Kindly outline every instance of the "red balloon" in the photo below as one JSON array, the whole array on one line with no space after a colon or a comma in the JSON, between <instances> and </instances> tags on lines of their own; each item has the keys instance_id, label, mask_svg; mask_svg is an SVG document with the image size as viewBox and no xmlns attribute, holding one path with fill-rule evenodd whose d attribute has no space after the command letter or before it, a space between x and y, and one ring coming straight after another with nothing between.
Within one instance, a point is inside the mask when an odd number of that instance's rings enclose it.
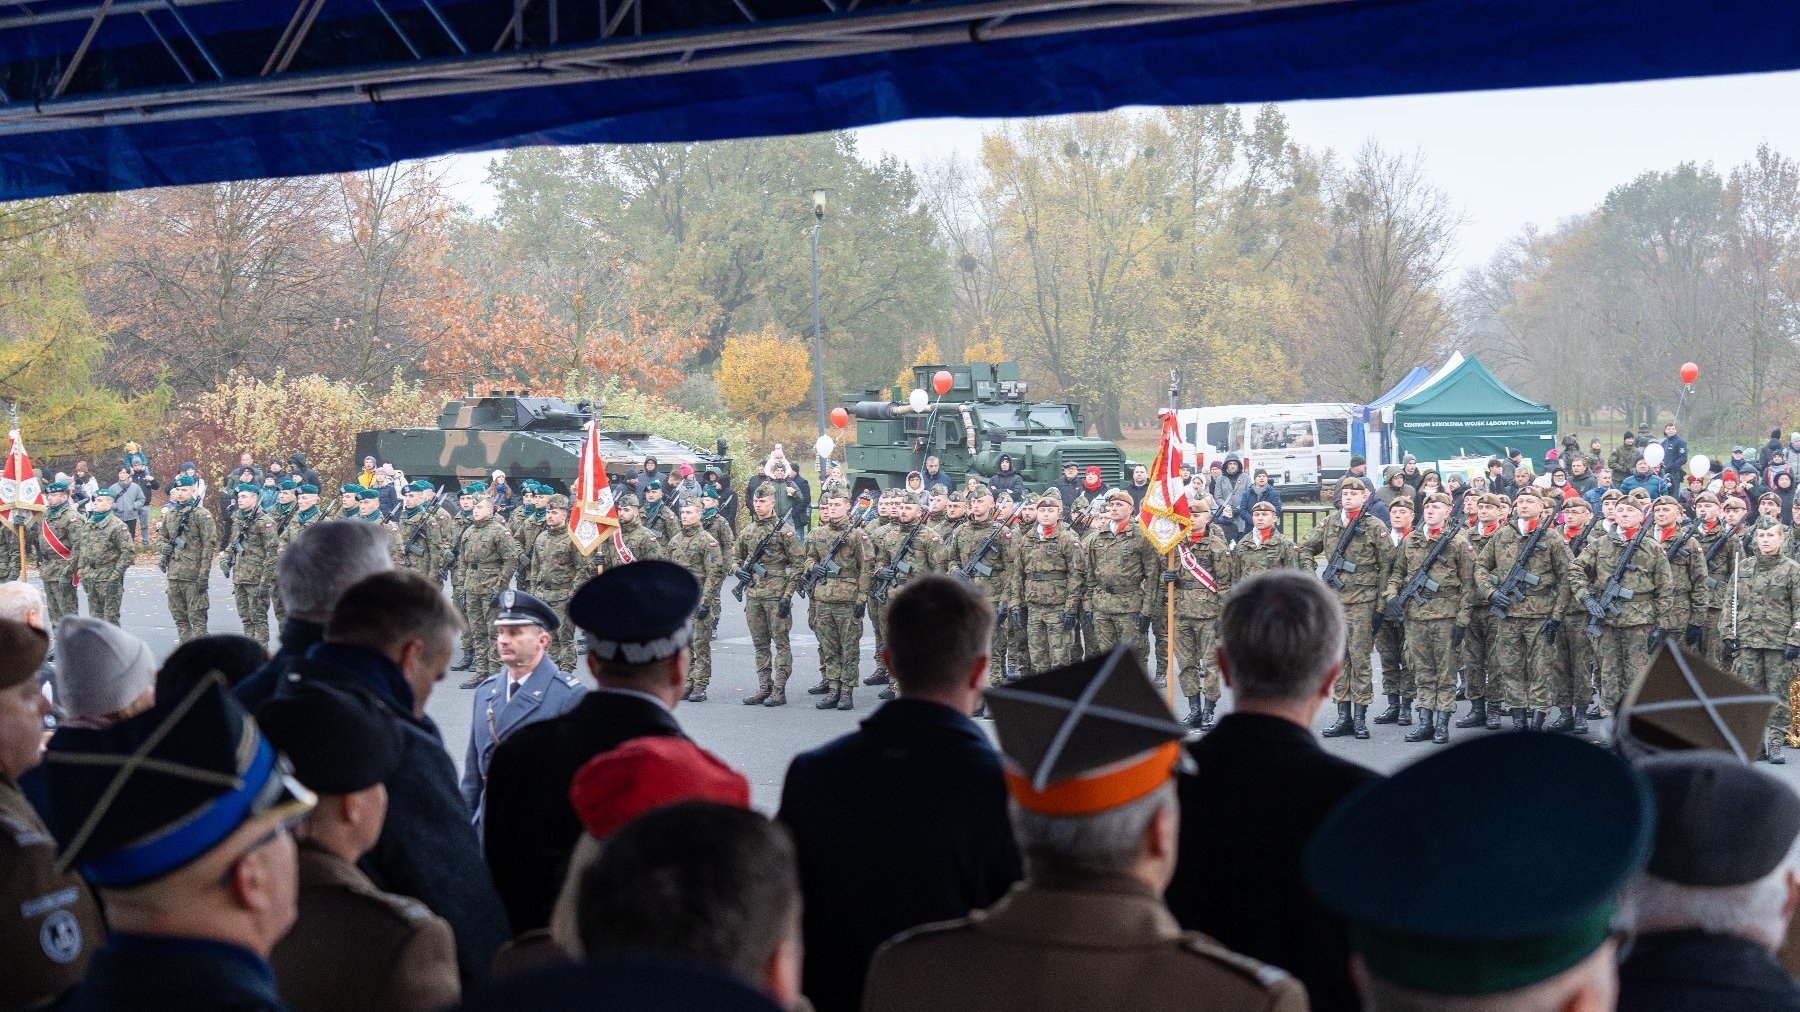
<instances>
[{"instance_id":1,"label":"red balloon","mask_svg":"<svg viewBox=\"0 0 1800 1012\"><path fill-rule=\"evenodd\" d=\"M847 426L849 419L848 413L846 409L840 406L832 409L830 413L830 418L833 426L839 429L843 429Z\"/></svg>"},{"instance_id":2,"label":"red balloon","mask_svg":"<svg viewBox=\"0 0 1800 1012\"><path fill-rule=\"evenodd\" d=\"M1683 364L1680 369L1680 378L1685 385L1691 385L1696 381L1699 370L1697 364L1691 361Z\"/></svg>"},{"instance_id":3,"label":"red balloon","mask_svg":"<svg viewBox=\"0 0 1800 1012\"><path fill-rule=\"evenodd\" d=\"M953 376L948 370L940 370L933 375L933 388L939 396L947 395L953 384Z\"/></svg>"}]
</instances>

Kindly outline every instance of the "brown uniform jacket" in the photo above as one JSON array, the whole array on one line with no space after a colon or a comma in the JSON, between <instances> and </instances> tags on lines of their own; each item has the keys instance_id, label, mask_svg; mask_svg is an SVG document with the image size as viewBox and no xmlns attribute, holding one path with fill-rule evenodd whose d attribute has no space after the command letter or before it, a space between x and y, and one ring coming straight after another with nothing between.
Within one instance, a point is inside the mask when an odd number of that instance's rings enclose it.
<instances>
[{"instance_id":1,"label":"brown uniform jacket","mask_svg":"<svg viewBox=\"0 0 1800 1012\"><path fill-rule=\"evenodd\" d=\"M4 969L0 969L0 1009L37 1008L64 994L81 980L91 956L104 940L105 930L100 910L86 884L75 873L59 874L56 868L57 845L33 808L12 780L0 775L0 953L4 953Z\"/></svg>"},{"instance_id":2,"label":"brown uniform jacket","mask_svg":"<svg viewBox=\"0 0 1800 1012\"><path fill-rule=\"evenodd\" d=\"M1293 1012L1309 1007L1303 986L1287 972L1227 950L1198 932L1183 932L1159 896L1132 878L1106 877L1074 880L1040 879L1020 884L993 906L962 919L913 929L884 944L872 961L863 997L863 1012L941 1012L946 1008L980 1009L984 1012L1055 1009L1129 1009L1139 1012L1270 1010Z\"/></svg>"},{"instance_id":3,"label":"brown uniform jacket","mask_svg":"<svg viewBox=\"0 0 1800 1012\"><path fill-rule=\"evenodd\" d=\"M300 842L298 918L292 930L277 944L270 958L282 1000L298 1012L407 1012L430 1012L456 1004L461 998L453 935L448 923L415 900L382 892L353 864L309 841Z\"/></svg>"}]
</instances>

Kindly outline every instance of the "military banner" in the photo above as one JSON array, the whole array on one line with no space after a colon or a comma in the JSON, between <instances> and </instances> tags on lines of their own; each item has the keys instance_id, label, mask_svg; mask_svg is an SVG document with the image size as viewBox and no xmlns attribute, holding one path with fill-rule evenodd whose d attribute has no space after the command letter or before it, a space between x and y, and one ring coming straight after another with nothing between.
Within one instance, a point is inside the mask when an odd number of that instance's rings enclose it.
<instances>
[{"instance_id":1,"label":"military banner","mask_svg":"<svg viewBox=\"0 0 1800 1012\"><path fill-rule=\"evenodd\" d=\"M10 526L28 521L30 512L42 512L45 507L41 481L36 475L22 442L19 430L15 428L9 432L10 444L4 467L0 472L0 510L0 521Z\"/></svg>"},{"instance_id":2,"label":"military banner","mask_svg":"<svg viewBox=\"0 0 1800 1012\"><path fill-rule=\"evenodd\" d=\"M1182 444L1173 410L1162 412L1163 424L1159 447L1151 469L1149 486L1140 507L1139 524L1160 555L1165 554L1186 540L1192 524L1186 490L1181 481Z\"/></svg>"},{"instance_id":3,"label":"military banner","mask_svg":"<svg viewBox=\"0 0 1800 1012\"><path fill-rule=\"evenodd\" d=\"M607 535L607 528L618 529L615 501L599 450L595 423L590 421L587 425L579 461L577 478L572 491L572 502L568 520L569 530L573 543L584 556L590 556L601 544Z\"/></svg>"}]
</instances>

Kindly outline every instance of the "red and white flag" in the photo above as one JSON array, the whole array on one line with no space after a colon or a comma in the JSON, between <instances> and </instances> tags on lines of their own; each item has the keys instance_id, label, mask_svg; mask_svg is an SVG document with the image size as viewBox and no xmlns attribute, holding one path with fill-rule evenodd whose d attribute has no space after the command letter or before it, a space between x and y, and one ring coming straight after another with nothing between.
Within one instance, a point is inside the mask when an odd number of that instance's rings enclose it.
<instances>
[{"instance_id":1,"label":"red and white flag","mask_svg":"<svg viewBox=\"0 0 1800 1012\"><path fill-rule=\"evenodd\" d=\"M616 504L599 450L595 422L589 421L581 450L577 478L572 491L572 501L568 519L569 533L574 544L584 556L591 555L607 537L605 528L612 527L617 548L623 545L619 536Z\"/></svg>"},{"instance_id":2,"label":"red and white flag","mask_svg":"<svg viewBox=\"0 0 1800 1012\"><path fill-rule=\"evenodd\" d=\"M28 521L30 512L43 512L46 506L41 481L37 476L22 443L19 430L15 428L9 432L10 446L4 466L0 473L0 520L9 526Z\"/></svg>"},{"instance_id":3,"label":"red and white flag","mask_svg":"<svg viewBox=\"0 0 1800 1012\"><path fill-rule=\"evenodd\" d=\"M1182 445L1174 412L1165 409L1159 447L1151 469L1149 485L1140 507L1139 524L1159 553L1165 554L1186 540L1192 527L1192 520L1185 488L1180 476Z\"/></svg>"}]
</instances>

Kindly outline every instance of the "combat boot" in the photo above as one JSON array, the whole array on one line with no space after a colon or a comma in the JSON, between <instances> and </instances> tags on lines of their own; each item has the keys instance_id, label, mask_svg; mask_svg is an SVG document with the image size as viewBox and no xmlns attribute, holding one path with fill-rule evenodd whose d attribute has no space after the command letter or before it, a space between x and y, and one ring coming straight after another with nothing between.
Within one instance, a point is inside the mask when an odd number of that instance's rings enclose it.
<instances>
[{"instance_id":1,"label":"combat boot","mask_svg":"<svg viewBox=\"0 0 1800 1012\"><path fill-rule=\"evenodd\" d=\"M1387 708L1379 713L1372 721L1376 724L1395 724L1399 722L1400 712L1399 696L1395 693L1387 693L1386 698L1388 703Z\"/></svg>"},{"instance_id":2,"label":"combat boot","mask_svg":"<svg viewBox=\"0 0 1800 1012\"><path fill-rule=\"evenodd\" d=\"M1545 722L1547 715L1545 711L1532 711L1530 715L1530 728L1534 731L1543 731L1545 727Z\"/></svg>"},{"instance_id":3,"label":"combat boot","mask_svg":"<svg viewBox=\"0 0 1800 1012\"><path fill-rule=\"evenodd\" d=\"M1396 722L1400 726L1411 726L1413 722L1414 699L1402 696Z\"/></svg>"},{"instance_id":4,"label":"combat boot","mask_svg":"<svg viewBox=\"0 0 1800 1012\"><path fill-rule=\"evenodd\" d=\"M886 668L882 666L878 666L873 674L863 679L862 684L868 686L887 685L890 680L890 676Z\"/></svg>"},{"instance_id":5,"label":"combat boot","mask_svg":"<svg viewBox=\"0 0 1800 1012\"><path fill-rule=\"evenodd\" d=\"M853 687L844 687L838 695L836 705L836 709L844 711L848 711L853 709Z\"/></svg>"},{"instance_id":6,"label":"combat boot","mask_svg":"<svg viewBox=\"0 0 1800 1012\"><path fill-rule=\"evenodd\" d=\"M476 688L490 676L478 672L472 674L460 683L459 687L466 690Z\"/></svg>"},{"instance_id":7,"label":"combat boot","mask_svg":"<svg viewBox=\"0 0 1800 1012\"><path fill-rule=\"evenodd\" d=\"M1486 720L1486 701L1480 698L1471 701L1469 714L1455 722L1455 726L1459 728L1468 728L1485 726Z\"/></svg>"},{"instance_id":8,"label":"combat boot","mask_svg":"<svg viewBox=\"0 0 1800 1012\"><path fill-rule=\"evenodd\" d=\"M744 705L763 705L772 696L773 692L772 687L765 685L760 688L758 692L743 700Z\"/></svg>"},{"instance_id":9,"label":"combat boot","mask_svg":"<svg viewBox=\"0 0 1800 1012\"><path fill-rule=\"evenodd\" d=\"M808 695L822 695L832 691L832 685L822 677L820 682L816 685L806 690Z\"/></svg>"},{"instance_id":10,"label":"combat boot","mask_svg":"<svg viewBox=\"0 0 1800 1012\"><path fill-rule=\"evenodd\" d=\"M1434 731L1432 740L1434 744L1448 744L1450 736L1450 713L1441 712L1436 715L1433 723Z\"/></svg>"},{"instance_id":11,"label":"combat boot","mask_svg":"<svg viewBox=\"0 0 1800 1012\"><path fill-rule=\"evenodd\" d=\"M897 694L891 684L883 687L878 694L878 699L885 701L895 699Z\"/></svg>"},{"instance_id":12,"label":"combat boot","mask_svg":"<svg viewBox=\"0 0 1800 1012\"><path fill-rule=\"evenodd\" d=\"M773 687L762 705L766 707L778 707L787 705L787 699L785 693L785 683Z\"/></svg>"},{"instance_id":13,"label":"combat boot","mask_svg":"<svg viewBox=\"0 0 1800 1012\"><path fill-rule=\"evenodd\" d=\"M461 658L456 664L451 667L451 670L460 671L470 670L473 665L473 658L469 651L464 650Z\"/></svg>"},{"instance_id":14,"label":"combat boot","mask_svg":"<svg viewBox=\"0 0 1800 1012\"><path fill-rule=\"evenodd\" d=\"M1336 737L1348 735L1353 733L1353 723L1351 715L1352 704L1348 702L1339 702L1337 706L1338 717L1336 721L1321 733L1323 737Z\"/></svg>"},{"instance_id":15,"label":"combat boot","mask_svg":"<svg viewBox=\"0 0 1800 1012\"><path fill-rule=\"evenodd\" d=\"M707 698L705 687L697 687L690 690L684 701L694 703L706 702Z\"/></svg>"},{"instance_id":16,"label":"combat boot","mask_svg":"<svg viewBox=\"0 0 1800 1012\"><path fill-rule=\"evenodd\" d=\"M1418 712L1417 726L1405 735L1403 740L1410 743L1424 742L1433 736L1433 711L1421 708Z\"/></svg>"},{"instance_id":17,"label":"combat boot","mask_svg":"<svg viewBox=\"0 0 1800 1012\"><path fill-rule=\"evenodd\" d=\"M1215 724L1215 713L1217 701L1212 699L1203 699L1202 708L1202 715L1200 729L1204 731L1212 729Z\"/></svg>"},{"instance_id":18,"label":"combat boot","mask_svg":"<svg viewBox=\"0 0 1800 1012\"><path fill-rule=\"evenodd\" d=\"M1559 716L1544 729L1553 733L1565 733L1571 731L1574 726L1574 708L1569 706L1559 708Z\"/></svg>"},{"instance_id":19,"label":"combat boot","mask_svg":"<svg viewBox=\"0 0 1800 1012\"><path fill-rule=\"evenodd\" d=\"M1510 713L1514 730L1522 731L1528 729L1528 724L1526 712L1523 708L1517 707L1512 707Z\"/></svg>"},{"instance_id":20,"label":"combat boot","mask_svg":"<svg viewBox=\"0 0 1800 1012\"><path fill-rule=\"evenodd\" d=\"M1570 733L1579 736L1586 736L1588 732L1588 722L1581 708L1577 707L1572 710L1573 718Z\"/></svg>"},{"instance_id":21,"label":"combat boot","mask_svg":"<svg viewBox=\"0 0 1800 1012\"><path fill-rule=\"evenodd\" d=\"M1777 733L1769 737L1766 749L1769 763L1773 765L1783 765L1786 761L1782 754L1782 741L1783 735Z\"/></svg>"},{"instance_id":22,"label":"combat boot","mask_svg":"<svg viewBox=\"0 0 1800 1012\"><path fill-rule=\"evenodd\" d=\"M834 686L829 686L826 692L817 704L815 704L815 708L819 710L825 710L834 709L838 707L839 690Z\"/></svg>"},{"instance_id":23,"label":"combat boot","mask_svg":"<svg viewBox=\"0 0 1800 1012\"><path fill-rule=\"evenodd\" d=\"M1203 712L1202 697L1198 694L1186 697L1190 707L1188 713L1182 718L1182 722L1191 728L1198 728L1201 721Z\"/></svg>"},{"instance_id":24,"label":"combat boot","mask_svg":"<svg viewBox=\"0 0 1800 1012\"><path fill-rule=\"evenodd\" d=\"M1487 707L1486 712L1486 720L1483 726L1488 730L1499 730L1500 724L1501 707L1491 702Z\"/></svg>"},{"instance_id":25,"label":"combat boot","mask_svg":"<svg viewBox=\"0 0 1800 1012\"><path fill-rule=\"evenodd\" d=\"M1353 733L1355 738L1359 740L1367 740L1370 736L1366 720L1368 707L1364 704L1353 704Z\"/></svg>"},{"instance_id":26,"label":"combat boot","mask_svg":"<svg viewBox=\"0 0 1800 1012\"><path fill-rule=\"evenodd\" d=\"M1606 715L1597 702L1588 704L1585 713L1586 720L1598 720L1603 719Z\"/></svg>"}]
</instances>

